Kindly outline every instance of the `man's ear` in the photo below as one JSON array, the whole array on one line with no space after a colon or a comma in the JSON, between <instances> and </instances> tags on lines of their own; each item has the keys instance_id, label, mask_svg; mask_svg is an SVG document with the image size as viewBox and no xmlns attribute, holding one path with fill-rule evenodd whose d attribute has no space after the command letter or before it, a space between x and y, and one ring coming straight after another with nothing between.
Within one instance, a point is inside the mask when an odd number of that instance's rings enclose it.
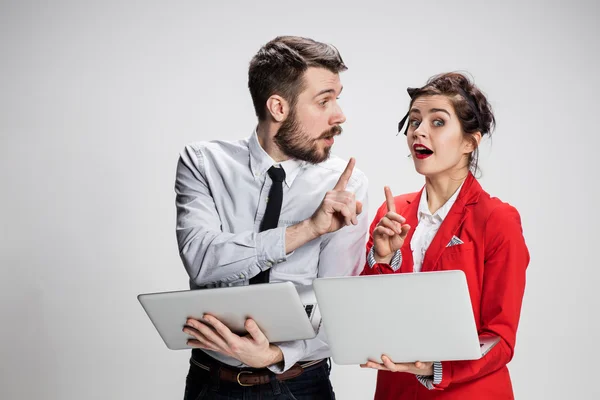
<instances>
[{"instance_id":1,"label":"man's ear","mask_svg":"<svg viewBox=\"0 0 600 400\"><path fill-rule=\"evenodd\" d=\"M289 114L290 109L287 101L282 97L278 95L271 95L267 100L266 105L268 113L274 121L278 122L282 122L286 119Z\"/></svg>"}]
</instances>

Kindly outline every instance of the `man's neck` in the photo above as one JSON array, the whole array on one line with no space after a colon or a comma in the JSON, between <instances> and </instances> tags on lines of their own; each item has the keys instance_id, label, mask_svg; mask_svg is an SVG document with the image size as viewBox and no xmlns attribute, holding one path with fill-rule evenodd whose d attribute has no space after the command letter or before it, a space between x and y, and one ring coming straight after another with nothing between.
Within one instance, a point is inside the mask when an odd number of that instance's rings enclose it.
<instances>
[{"instance_id":1,"label":"man's neck","mask_svg":"<svg viewBox=\"0 0 600 400\"><path fill-rule=\"evenodd\" d=\"M274 141L274 137L277 132L277 127L271 124L265 123L259 123L257 127L257 135L258 141L260 145L263 149L275 162L279 163L285 161L290 158L282 152L279 147Z\"/></svg>"}]
</instances>

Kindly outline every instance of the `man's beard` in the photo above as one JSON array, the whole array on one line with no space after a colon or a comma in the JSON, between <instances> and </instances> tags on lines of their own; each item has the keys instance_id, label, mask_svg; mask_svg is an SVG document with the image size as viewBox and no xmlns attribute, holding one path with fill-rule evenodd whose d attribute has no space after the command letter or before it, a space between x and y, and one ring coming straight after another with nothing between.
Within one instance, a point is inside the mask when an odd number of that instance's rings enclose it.
<instances>
[{"instance_id":1,"label":"man's beard","mask_svg":"<svg viewBox=\"0 0 600 400\"><path fill-rule=\"evenodd\" d=\"M331 150L331 146L327 146L321 151L318 141L320 140L333 137L342 133L342 126L336 125L330 129L325 131L317 139L311 139L302 129L296 118L293 108L288 117L281 126L273 139L283 153L289 157L314 164L321 163L329 158Z\"/></svg>"}]
</instances>

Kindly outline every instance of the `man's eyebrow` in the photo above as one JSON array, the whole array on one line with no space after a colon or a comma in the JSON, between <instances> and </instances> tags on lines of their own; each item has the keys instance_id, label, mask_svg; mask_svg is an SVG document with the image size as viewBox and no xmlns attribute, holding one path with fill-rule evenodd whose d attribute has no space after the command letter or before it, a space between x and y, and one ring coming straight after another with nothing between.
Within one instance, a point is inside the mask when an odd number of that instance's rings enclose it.
<instances>
[{"instance_id":1,"label":"man's eyebrow","mask_svg":"<svg viewBox=\"0 0 600 400\"><path fill-rule=\"evenodd\" d=\"M335 94L336 93L334 89L330 88L328 89L324 89L317 93L313 98L315 98L327 93L331 93ZM343 87L340 90L340 94L342 93Z\"/></svg>"}]
</instances>

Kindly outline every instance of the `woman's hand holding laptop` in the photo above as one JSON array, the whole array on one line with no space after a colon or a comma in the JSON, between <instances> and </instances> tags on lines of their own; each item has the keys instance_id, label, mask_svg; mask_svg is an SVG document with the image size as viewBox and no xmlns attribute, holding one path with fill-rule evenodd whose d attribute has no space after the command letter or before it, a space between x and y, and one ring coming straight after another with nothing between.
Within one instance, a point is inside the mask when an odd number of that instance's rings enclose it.
<instances>
[{"instance_id":1,"label":"woman's hand holding laptop","mask_svg":"<svg viewBox=\"0 0 600 400\"><path fill-rule=\"evenodd\" d=\"M433 376L433 362L422 362L418 361L414 363L394 363L390 358L385 355L382 355L382 363L378 363L373 361L370 361L365 364L360 364L361 368L370 368L380 370L395 372L405 372L417 375L428 376Z\"/></svg>"}]
</instances>

